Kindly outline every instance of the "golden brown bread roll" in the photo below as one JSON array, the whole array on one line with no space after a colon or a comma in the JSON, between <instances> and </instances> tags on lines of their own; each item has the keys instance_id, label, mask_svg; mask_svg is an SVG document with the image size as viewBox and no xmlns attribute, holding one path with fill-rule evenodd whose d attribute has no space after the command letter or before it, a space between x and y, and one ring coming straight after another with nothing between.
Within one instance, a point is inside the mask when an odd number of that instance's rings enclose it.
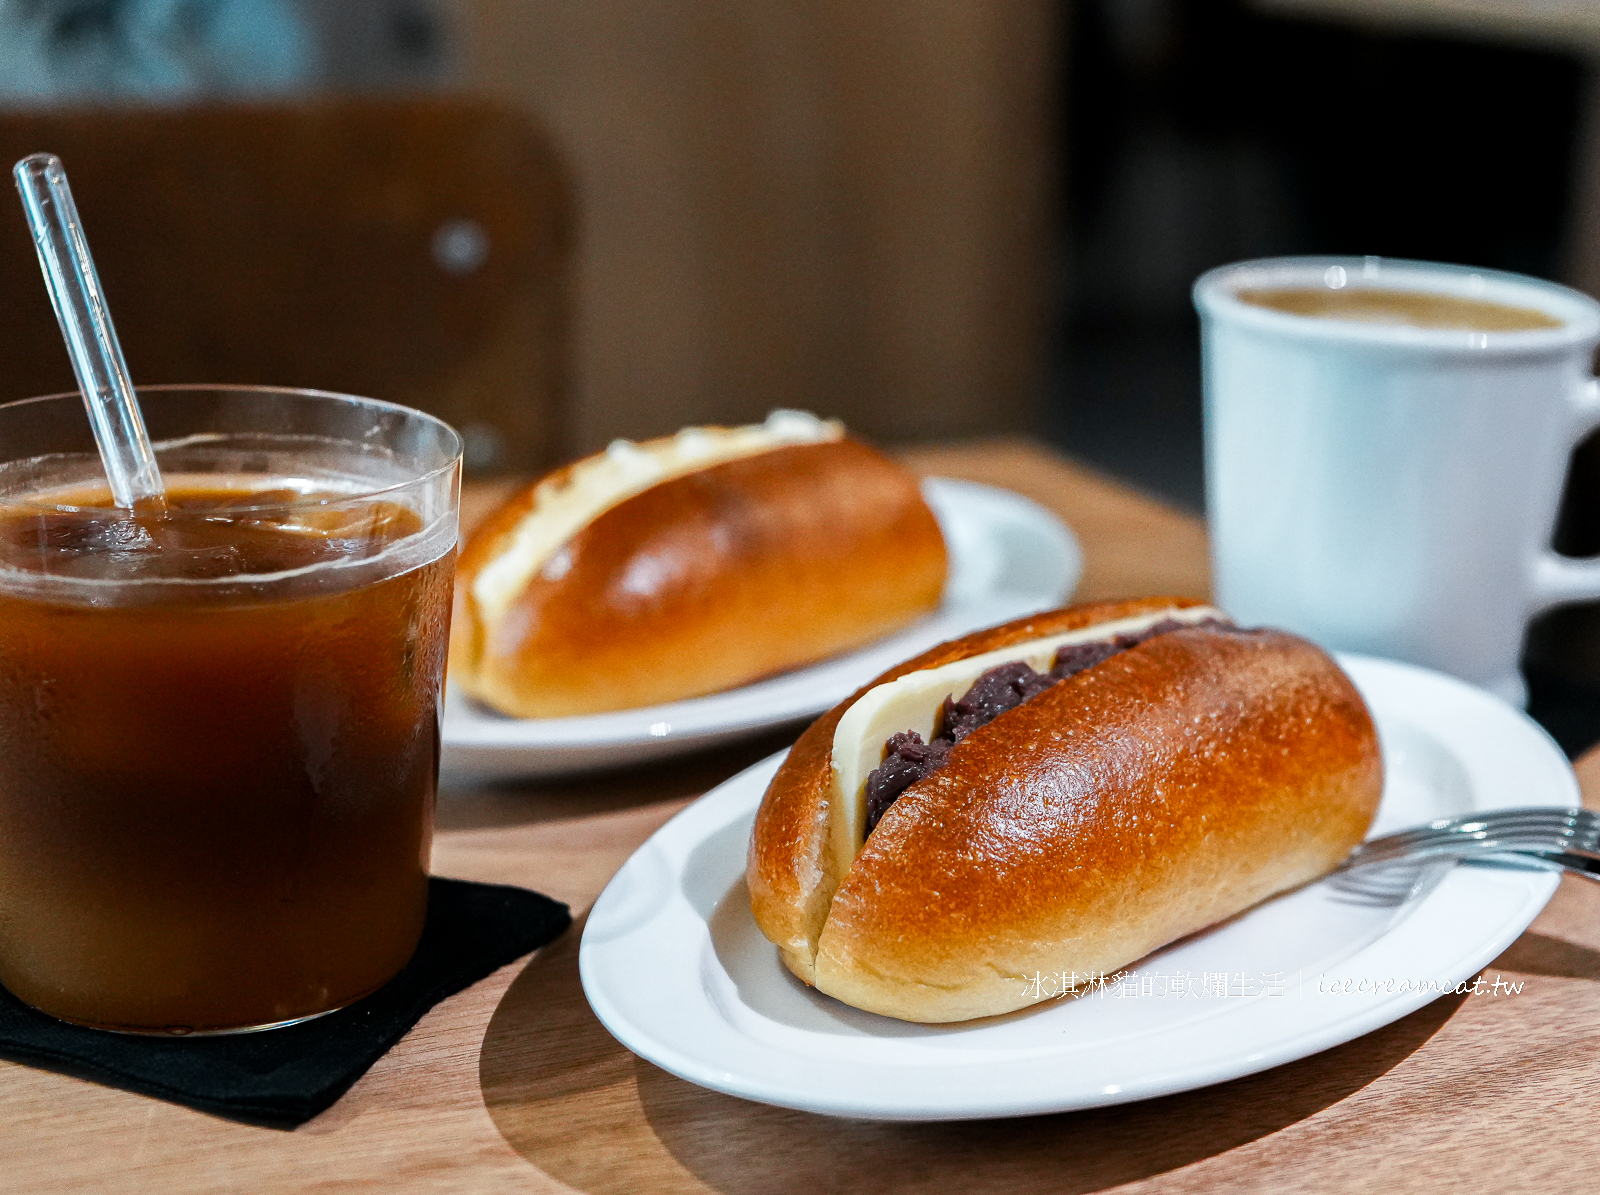
<instances>
[{"instance_id":1,"label":"golden brown bread roll","mask_svg":"<svg viewBox=\"0 0 1600 1195\"><path fill-rule=\"evenodd\" d=\"M640 707L720 691L863 645L938 607L945 579L947 554L936 522L911 474L830 424L799 412L776 412L765 424L742 428L696 428L637 445L625 441L543 478L495 512L467 541L459 561L449 675L466 692L508 715L552 717Z\"/></svg>"},{"instance_id":2,"label":"golden brown bread roll","mask_svg":"<svg viewBox=\"0 0 1600 1195\"><path fill-rule=\"evenodd\" d=\"M1382 795L1382 764L1371 717L1351 682L1325 653L1288 633L1217 626L1218 612L1189 600L1160 598L1080 607L1033 616L942 645L892 670L819 719L802 735L768 789L752 832L747 875L755 919L799 978L856 1007L912 1021L945 1022L1007 1012L1045 998L1026 978L1041 973L1110 974L1162 946L1329 872L1364 836ZM1093 655L1092 641L1142 633L1153 636L1076 672L969 732L948 750L948 761L901 792L867 835L864 787L890 733L912 729L927 740L946 696L959 699L989 668L1022 659L1043 672L1061 647Z\"/></svg>"}]
</instances>

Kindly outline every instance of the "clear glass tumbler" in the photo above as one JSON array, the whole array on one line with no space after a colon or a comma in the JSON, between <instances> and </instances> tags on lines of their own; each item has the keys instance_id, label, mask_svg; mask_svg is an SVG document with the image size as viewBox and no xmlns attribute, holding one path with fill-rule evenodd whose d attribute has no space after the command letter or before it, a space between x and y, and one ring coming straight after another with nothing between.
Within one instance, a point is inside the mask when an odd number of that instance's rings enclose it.
<instances>
[{"instance_id":1,"label":"clear glass tumbler","mask_svg":"<svg viewBox=\"0 0 1600 1195\"><path fill-rule=\"evenodd\" d=\"M439 719L457 533L460 438L432 416L374 400L311 391L253 387L178 386L138 392L168 492L167 511L130 514L113 508L78 394L0 405L0 983L25 1002L64 1020L120 1031L167 1033L235 1032L294 1023L347 1005L382 986L410 960L424 924L439 749Z\"/></svg>"}]
</instances>

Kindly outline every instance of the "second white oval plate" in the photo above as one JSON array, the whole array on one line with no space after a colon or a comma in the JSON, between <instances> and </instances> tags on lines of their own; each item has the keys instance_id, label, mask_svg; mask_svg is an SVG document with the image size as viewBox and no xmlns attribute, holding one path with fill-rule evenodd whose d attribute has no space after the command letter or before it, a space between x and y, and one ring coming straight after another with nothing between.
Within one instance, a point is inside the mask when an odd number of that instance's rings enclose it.
<instances>
[{"instance_id":1,"label":"second white oval plate","mask_svg":"<svg viewBox=\"0 0 1600 1195\"><path fill-rule=\"evenodd\" d=\"M579 953L583 987L600 1021L630 1050L687 1080L745 1098L820 1113L875 1119L926 1120L1013 1116L1084 1108L1154 1097L1240 1077L1329 1048L1396 1020L1479 972L1521 933L1556 890L1557 874L1505 867L1436 865L1396 892L1379 881L1326 880L1267 903L1213 931L1186 940L1136 964L1134 979L970 1026L919 1026L861 1012L808 989L789 975L751 918L743 877L749 827L780 754L741 773L683 811L648 841L615 876L591 911ZM1476 688L1424 669L1369 658L1340 657L1375 714L1388 775L1374 836L1431 819L1480 809L1580 803L1573 771L1549 737L1527 717Z\"/></svg>"},{"instance_id":2,"label":"second white oval plate","mask_svg":"<svg viewBox=\"0 0 1600 1195\"><path fill-rule=\"evenodd\" d=\"M1081 554L1073 534L1049 511L1015 493L969 482L932 478L923 481L923 493L938 519L947 544L951 569L942 604L936 613L863 649L741 688L681 702L589 716L517 720L486 709L451 689L447 694L442 730L442 770L450 781L545 776L646 762L735 739L821 713L887 668L950 638L1064 603L1076 585L1082 570Z\"/></svg>"}]
</instances>

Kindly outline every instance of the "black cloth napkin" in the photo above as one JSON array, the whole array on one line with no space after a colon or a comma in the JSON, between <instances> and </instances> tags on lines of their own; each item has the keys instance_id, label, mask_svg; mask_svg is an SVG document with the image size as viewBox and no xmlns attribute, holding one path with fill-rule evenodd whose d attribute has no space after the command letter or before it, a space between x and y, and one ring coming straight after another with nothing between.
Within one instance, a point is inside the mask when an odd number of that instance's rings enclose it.
<instances>
[{"instance_id":1,"label":"black cloth napkin","mask_svg":"<svg viewBox=\"0 0 1600 1195\"><path fill-rule=\"evenodd\" d=\"M567 905L521 888L433 878L425 928L415 955L405 969L381 990L347 1008L295 1026L233 1036L170 1038L115 1034L71 1025L36 1011L0 988L0 1058L41 1066L250 1123L291 1129L328 1108L432 1006L561 934L572 923Z\"/></svg>"}]
</instances>

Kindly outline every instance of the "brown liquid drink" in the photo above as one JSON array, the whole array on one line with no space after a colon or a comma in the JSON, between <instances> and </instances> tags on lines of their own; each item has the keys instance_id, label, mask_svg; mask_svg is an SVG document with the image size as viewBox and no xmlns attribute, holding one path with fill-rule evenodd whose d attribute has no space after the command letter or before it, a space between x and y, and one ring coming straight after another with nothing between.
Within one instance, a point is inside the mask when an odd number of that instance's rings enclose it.
<instances>
[{"instance_id":1,"label":"brown liquid drink","mask_svg":"<svg viewBox=\"0 0 1600 1195\"><path fill-rule=\"evenodd\" d=\"M107 507L52 511L29 504L0 505L0 982L19 998L58 1017L107 1028L183 1032L270 1025L341 1007L378 988L402 967L416 947L426 910L428 862L439 746L438 712L448 626L454 538L420 545L418 515L390 502L264 490L169 476L169 513L136 518ZM110 600L95 581L120 580Z\"/></svg>"}]
</instances>

